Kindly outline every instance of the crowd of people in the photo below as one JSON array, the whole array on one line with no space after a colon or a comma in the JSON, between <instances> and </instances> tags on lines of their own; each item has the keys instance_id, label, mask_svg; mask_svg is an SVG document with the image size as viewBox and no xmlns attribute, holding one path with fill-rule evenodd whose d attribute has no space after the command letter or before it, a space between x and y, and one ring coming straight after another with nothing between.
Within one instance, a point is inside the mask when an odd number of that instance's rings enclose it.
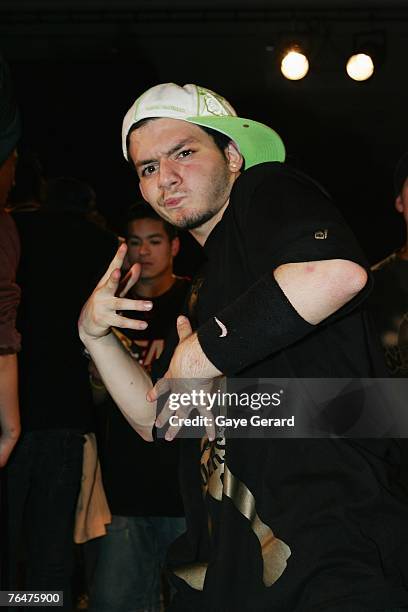
<instances>
[{"instance_id":1,"label":"crowd of people","mask_svg":"<svg viewBox=\"0 0 408 612\"><path fill-rule=\"evenodd\" d=\"M285 163L285 145L272 128L240 116L222 96L200 86L168 83L149 88L132 105L123 121L122 152L137 174L140 192L123 220L119 237L109 229L96 207L96 195L89 185L73 177L45 178L36 158L17 154L21 125L6 62L0 61L0 456L2 499L2 589L12 591L63 591L63 610L75 611L79 594L73 580L79 565L84 576L85 607L93 612L317 612L397 612L408 609L408 455L404 438L371 435L355 438L326 432L317 437L257 435L230 436L228 428L218 426L206 404L197 409L205 424L199 435L180 435L181 424L191 422L196 413L191 399L169 408L167 393L180 397L227 386L237 379L257 390L264 380L408 378L408 153L398 162L395 172L395 207L406 227L406 243L371 270L356 238L324 189L312 179ZM180 248L179 231L188 231L201 247L206 261L192 279L175 276L173 265ZM339 411L337 395L325 404L325 415ZM340 410L349 410L345 394Z\"/></svg>"}]
</instances>

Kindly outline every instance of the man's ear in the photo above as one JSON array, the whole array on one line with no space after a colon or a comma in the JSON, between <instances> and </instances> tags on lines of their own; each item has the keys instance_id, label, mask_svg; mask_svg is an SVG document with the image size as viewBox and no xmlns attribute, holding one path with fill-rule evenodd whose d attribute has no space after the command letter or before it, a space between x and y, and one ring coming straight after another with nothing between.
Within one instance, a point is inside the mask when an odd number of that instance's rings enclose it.
<instances>
[{"instance_id":1,"label":"man's ear","mask_svg":"<svg viewBox=\"0 0 408 612\"><path fill-rule=\"evenodd\" d=\"M241 170L243 163L243 158L237 146L234 141L230 141L228 145L225 150L225 154L228 161L230 172L238 172Z\"/></svg>"},{"instance_id":2,"label":"man's ear","mask_svg":"<svg viewBox=\"0 0 408 612\"><path fill-rule=\"evenodd\" d=\"M180 246L180 242L179 237L176 236L171 242L171 253L174 258L179 252Z\"/></svg>"}]
</instances>

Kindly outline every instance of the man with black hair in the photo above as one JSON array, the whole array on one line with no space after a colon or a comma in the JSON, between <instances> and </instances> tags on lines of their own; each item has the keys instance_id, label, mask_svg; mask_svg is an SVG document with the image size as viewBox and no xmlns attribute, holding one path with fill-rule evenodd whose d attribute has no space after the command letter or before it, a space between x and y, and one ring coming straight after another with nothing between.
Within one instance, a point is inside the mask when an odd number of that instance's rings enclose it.
<instances>
[{"instance_id":1,"label":"man with black hair","mask_svg":"<svg viewBox=\"0 0 408 612\"><path fill-rule=\"evenodd\" d=\"M185 530L184 510L179 490L178 475L179 447L159 440L150 444L138 436L114 404L94 369L91 381L95 391L94 396L98 403L98 446L104 486L112 516L112 522L107 528L107 535L99 539L95 573L90 595L90 609L95 611L126 612L131 609L149 612L160 612L160 602L162 566L169 544ZM124 230L127 246L127 265L140 264L139 281L130 289L129 296L135 299L149 299L154 307L144 315L149 327L140 331L115 329L114 332L130 355L149 373L155 360L159 358L164 348L166 338L175 326L176 317L181 312L189 284L186 278L176 277L173 273L173 260L180 248L176 228L163 220L147 203L139 203L128 210Z\"/></svg>"},{"instance_id":2,"label":"man with black hair","mask_svg":"<svg viewBox=\"0 0 408 612\"><path fill-rule=\"evenodd\" d=\"M226 99L200 86L167 84L155 86L140 96L124 118L122 134L123 153L136 168L143 197L165 219L177 227L187 228L204 249L208 259L192 294L195 332L185 316L178 319L179 342L173 353L157 365L158 380L153 390L136 365L121 352L110 326L138 329L141 323L132 318L117 315L116 310L143 311L147 305L124 298L126 289L115 298L126 248L122 246L81 313L79 331L118 405L144 439L151 440L153 423L162 428L170 414L166 409L156 419L152 404L165 391L172 390L178 379L217 379L223 375L251 378L369 378L383 373L369 335L365 314L360 307L371 285L367 264L352 234L326 194L315 182L284 164L285 150L279 135L263 124L238 116ZM207 440L182 440L181 479L188 529L170 550L169 563L177 593L171 612L237 612L387 611L408 605L408 527L406 519L406 497L401 500L391 484L400 464L400 447L394 440L308 439L227 439L220 433L214 441L211 429ZM230 139L223 152L203 126L226 134ZM168 428L165 439L172 440L179 429L176 424ZM134 267L126 281L127 287L137 280L138 270Z\"/></svg>"},{"instance_id":3,"label":"man with black hair","mask_svg":"<svg viewBox=\"0 0 408 612\"><path fill-rule=\"evenodd\" d=\"M402 217L405 228L405 243L397 250L373 267L375 283L374 289L369 299L369 305L384 349L387 366L392 377L408 377L408 152L401 157L396 167L394 176L395 208Z\"/></svg>"}]
</instances>

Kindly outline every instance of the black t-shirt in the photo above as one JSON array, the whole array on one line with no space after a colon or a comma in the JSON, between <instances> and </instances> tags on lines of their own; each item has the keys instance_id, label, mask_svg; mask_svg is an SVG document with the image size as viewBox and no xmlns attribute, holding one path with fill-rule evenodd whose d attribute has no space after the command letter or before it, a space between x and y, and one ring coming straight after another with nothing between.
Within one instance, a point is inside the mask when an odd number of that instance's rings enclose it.
<instances>
[{"instance_id":1,"label":"black t-shirt","mask_svg":"<svg viewBox=\"0 0 408 612\"><path fill-rule=\"evenodd\" d=\"M81 215L67 212L55 213L34 211L14 213L14 218L20 235L21 255L17 278L22 294L17 323L17 327L22 336L22 348L19 354L19 387L22 424L24 430L67 428L84 431L93 430L92 398L89 383L87 359L83 356L83 346L79 338L77 323L81 309L113 257L118 245L116 236L88 221Z\"/></svg>"},{"instance_id":2,"label":"black t-shirt","mask_svg":"<svg viewBox=\"0 0 408 612\"><path fill-rule=\"evenodd\" d=\"M178 593L173 610L232 612L289 612L344 611L379 610L408 603L408 552L407 500L394 493L391 478L400 463L400 446L392 440L286 439L226 440L219 438L214 444L183 439L181 478L188 530L172 547L169 559ZM367 266L355 239L323 190L308 178L284 165L268 163L246 170L234 184L228 209L205 243L208 260L202 275L196 280L192 291L190 316L198 327L245 291L263 275L284 263L343 258ZM371 340L369 323L359 305L369 290L370 282L359 296L317 327L311 334L282 350L257 363L250 364L239 373L246 377L290 378L367 377L384 375L383 362ZM200 460L205 478L201 483Z\"/></svg>"},{"instance_id":3,"label":"black t-shirt","mask_svg":"<svg viewBox=\"0 0 408 612\"><path fill-rule=\"evenodd\" d=\"M98 434L98 445L102 468L103 482L111 512L116 515L129 516L185 516L180 494L178 473L179 457L179 440L174 445L162 440L147 443L134 431L110 397L97 408ZM126 329L118 330L117 333L129 352L150 372L153 362L162 354L167 336L176 330L176 318L182 311L189 283L186 279L177 278L171 288L160 296L151 299L153 306L152 311L132 313L127 311L126 316L148 321L149 325L146 330L137 331Z\"/></svg>"}]
</instances>

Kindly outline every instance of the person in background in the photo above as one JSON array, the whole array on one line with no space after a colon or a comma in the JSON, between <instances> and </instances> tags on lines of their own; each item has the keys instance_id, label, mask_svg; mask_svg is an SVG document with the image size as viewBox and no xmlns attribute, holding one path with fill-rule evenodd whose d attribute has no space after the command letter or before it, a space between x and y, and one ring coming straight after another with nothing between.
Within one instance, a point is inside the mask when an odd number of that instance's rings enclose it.
<instances>
[{"instance_id":1,"label":"person in background","mask_svg":"<svg viewBox=\"0 0 408 612\"><path fill-rule=\"evenodd\" d=\"M400 378L408 376L408 151L399 160L394 175L395 207L400 216L405 229L405 241L403 245L372 268L374 274L375 284L368 302L384 351L387 365L391 376Z\"/></svg>"},{"instance_id":2,"label":"person in background","mask_svg":"<svg viewBox=\"0 0 408 612\"><path fill-rule=\"evenodd\" d=\"M9 68L0 54L0 468L5 466L20 434L20 422L18 400L17 367L17 353L20 348L20 335L16 328L16 319L21 290L16 283L16 275L20 252L19 238L12 217L4 211L8 196L14 182L17 155L16 148L20 135L20 119L13 93Z\"/></svg>"},{"instance_id":3,"label":"person in background","mask_svg":"<svg viewBox=\"0 0 408 612\"><path fill-rule=\"evenodd\" d=\"M42 209L14 213L21 241L21 258L18 270L18 281L22 289L22 298L18 314L18 323L22 332L23 342L19 358L19 385L22 434L6 469L8 557L8 589L45 590L62 590L64 594L64 610L71 611L71 580L73 561L73 530L75 511L82 475L84 434L94 430L93 408L88 376L88 363L82 353L82 347L77 338L77 318L83 300L117 247L116 235L99 228L85 218L95 193L87 184L72 178L58 178L48 182L46 197ZM19 564L22 550L25 554L25 563Z\"/></svg>"},{"instance_id":4,"label":"person in background","mask_svg":"<svg viewBox=\"0 0 408 612\"><path fill-rule=\"evenodd\" d=\"M98 446L104 486L112 516L112 522L108 527L106 536L99 538L96 566L90 597L90 610L95 612L160 611L162 567L169 544L185 530L184 512L178 484L178 444L169 445L161 439L150 444L139 437L118 409L108 394L96 370L92 368L91 381L98 406ZM140 331L115 329L115 333L131 356L149 372L155 360L159 358L165 346L165 340L171 331L175 332L175 322L182 309L189 283L187 279L174 276L173 261L179 250L179 240L176 229L160 217L145 203L141 202L129 210L124 232L127 246L127 268L136 263L141 267L139 279L130 292L131 298L151 300L153 307L144 314L149 327Z\"/></svg>"}]
</instances>

